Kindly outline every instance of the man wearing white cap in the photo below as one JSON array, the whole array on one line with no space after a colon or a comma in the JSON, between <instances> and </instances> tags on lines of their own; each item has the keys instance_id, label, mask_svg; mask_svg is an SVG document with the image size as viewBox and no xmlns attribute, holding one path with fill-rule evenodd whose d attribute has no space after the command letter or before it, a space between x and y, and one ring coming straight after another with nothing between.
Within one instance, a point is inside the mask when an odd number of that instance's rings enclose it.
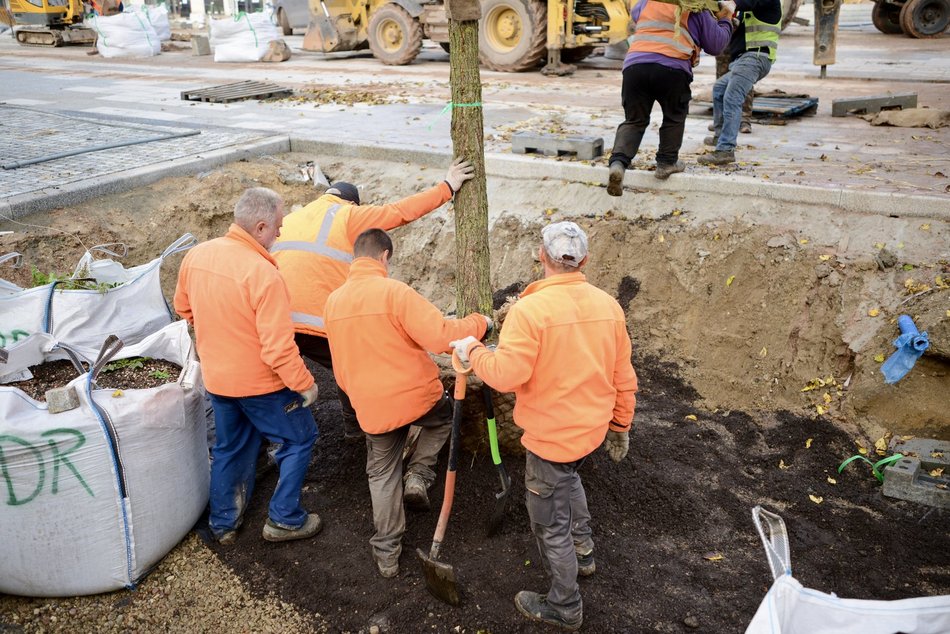
<instances>
[{"instance_id":1,"label":"man wearing white cap","mask_svg":"<svg viewBox=\"0 0 950 634\"><path fill-rule=\"evenodd\" d=\"M637 380L631 361L631 345L622 308L612 296L588 283L580 270L588 260L588 236L574 222L559 222L544 227L539 255L545 278L529 285L507 315L497 348L493 352L471 336L451 343L463 361L470 361L476 375L499 392L515 392L514 422L523 429L522 443L526 449L525 485L529 517L545 566L553 580L546 595L522 590L515 597L516 608L526 617L571 630L579 629L583 621L583 607L576 576L587 576L595 572L590 515L578 468L602 442L615 463L625 458L629 445L628 434L634 415Z\"/></svg>"}]
</instances>

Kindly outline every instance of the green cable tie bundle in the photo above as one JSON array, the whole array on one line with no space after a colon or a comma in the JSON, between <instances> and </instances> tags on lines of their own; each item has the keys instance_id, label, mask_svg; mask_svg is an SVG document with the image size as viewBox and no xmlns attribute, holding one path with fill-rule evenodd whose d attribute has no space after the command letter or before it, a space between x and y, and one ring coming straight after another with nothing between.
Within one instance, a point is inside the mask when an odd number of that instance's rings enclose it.
<instances>
[{"instance_id":1,"label":"green cable tie bundle","mask_svg":"<svg viewBox=\"0 0 950 634\"><path fill-rule=\"evenodd\" d=\"M466 103L454 103L450 101L446 103L446 104L440 112L436 117L436 119L444 115L453 108L470 107L482 107L482 102ZM427 126L427 130L431 130L435 122L435 120Z\"/></svg>"}]
</instances>

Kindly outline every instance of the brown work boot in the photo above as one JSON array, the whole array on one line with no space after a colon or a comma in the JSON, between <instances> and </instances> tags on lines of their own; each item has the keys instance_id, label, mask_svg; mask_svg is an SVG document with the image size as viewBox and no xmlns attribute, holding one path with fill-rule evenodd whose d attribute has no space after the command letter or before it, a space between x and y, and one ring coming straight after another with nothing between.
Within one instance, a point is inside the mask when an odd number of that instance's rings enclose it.
<instances>
[{"instance_id":1,"label":"brown work boot","mask_svg":"<svg viewBox=\"0 0 950 634\"><path fill-rule=\"evenodd\" d=\"M569 631L579 630L583 622L582 615L578 615L575 619L568 620L563 617L552 607L546 602L546 596L531 591L520 591L516 596L514 601L517 609L526 617L533 620L553 625Z\"/></svg>"},{"instance_id":2,"label":"brown work boot","mask_svg":"<svg viewBox=\"0 0 950 634\"><path fill-rule=\"evenodd\" d=\"M424 479L421 476L411 473L406 476L404 483L404 492L403 496L406 506L410 509L416 511L427 511L431 508L427 492L427 487Z\"/></svg>"},{"instance_id":3,"label":"brown work boot","mask_svg":"<svg viewBox=\"0 0 950 634\"><path fill-rule=\"evenodd\" d=\"M747 121L740 121L739 132L741 133L748 134L752 132L751 122Z\"/></svg>"},{"instance_id":4,"label":"brown work boot","mask_svg":"<svg viewBox=\"0 0 950 634\"><path fill-rule=\"evenodd\" d=\"M709 125L708 123L707 130L710 131L715 131L715 125L714 123L710 123Z\"/></svg>"},{"instance_id":5,"label":"brown work boot","mask_svg":"<svg viewBox=\"0 0 950 634\"><path fill-rule=\"evenodd\" d=\"M374 553L374 559L378 570L381 576L385 578L392 578L398 575L399 571L399 558L398 554L393 557L380 557Z\"/></svg>"},{"instance_id":6,"label":"brown work boot","mask_svg":"<svg viewBox=\"0 0 950 634\"><path fill-rule=\"evenodd\" d=\"M610 163L609 170L609 176L607 190L609 195L618 197L623 195L623 180L626 167L619 161L614 161Z\"/></svg>"},{"instance_id":7,"label":"brown work boot","mask_svg":"<svg viewBox=\"0 0 950 634\"><path fill-rule=\"evenodd\" d=\"M262 532L262 537L266 540L272 542L278 542L309 538L319 533L322 528L322 522L319 516L314 513L310 513L303 525L297 528L288 528L274 522L268 517Z\"/></svg>"},{"instance_id":8,"label":"brown work boot","mask_svg":"<svg viewBox=\"0 0 950 634\"><path fill-rule=\"evenodd\" d=\"M719 136L718 134L712 136L708 136L704 138L703 143L706 145L715 147L718 144Z\"/></svg>"},{"instance_id":9,"label":"brown work boot","mask_svg":"<svg viewBox=\"0 0 950 634\"><path fill-rule=\"evenodd\" d=\"M663 180L668 179L671 174L685 171L685 165L683 161L678 161L674 164L662 164L658 163L654 175L656 179Z\"/></svg>"},{"instance_id":10,"label":"brown work boot","mask_svg":"<svg viewBox=\"0 0 950 634\"><path fill-rule=\"evenodd\" d=\"M697 157L698 163L705 165L727 165L736 161L734 151L717 151Z\"/></svg>"}]
</instances>

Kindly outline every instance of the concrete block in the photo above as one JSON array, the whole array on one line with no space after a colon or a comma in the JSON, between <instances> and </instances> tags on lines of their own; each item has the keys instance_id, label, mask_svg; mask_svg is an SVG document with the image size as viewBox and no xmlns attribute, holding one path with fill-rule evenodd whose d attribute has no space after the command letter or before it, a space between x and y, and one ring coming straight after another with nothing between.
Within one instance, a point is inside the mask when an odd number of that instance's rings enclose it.
<instances>
[{"instance_id":1,"label":"concrete block","mask_svg":"<svg viewBox=\"0 0 950 634\"><path fill-rule=\"evenodd\" d=\"M46 391L46 398L48 413L54 414L78 408L80 404L78 396L74 387L70 386L59 387Z\"/></svg>"},{"instance_id":2,"label":"concrete block","mask_svg":"<svg viewBox=\"0 0 950 634\"><path fill-rule=\"evenodd\" d=\"M599 137L585 136L563 137L526 132L522 132L512 135L512 153L524 154L529 152L538 153L548 156L557 156L573 154L579 159L586 160L591 160L603 154L603 139Z\"/></svg>"},{"instance_id":3,"label":"concrete block","mask_svg":"<svg viewBox=\"0 0 950 634\"><path fill-rule=\"evenodd\" d=\"M909 92L856 98L836 99L832 100L832 117L843 117L850 113L877 113L883 109L900 108L917 108L917 92Z\"/></svg>"},{"instance_id":4,"label":"concrete block","mask_svg":"<svg viewBox=\"0 0 950 634\"><path fill-rule=\"evenodd\" d=\"M896 443L894 450L905 455L903 459L885 469L883 491L884 495L950 510L950 443L933 440L915 439Z\"/></svg>"},{"instance_id":5,"label":"concrete block","mask_svg":"<svg viewBox=\"0 0 950 634\"><path fill-rule=\"evenodd\" d=\"M193 56L211 55L211 50L209 37L205 35L192 35L191 40L192 48L193 52Z\"/></svg>"}]
</instances>

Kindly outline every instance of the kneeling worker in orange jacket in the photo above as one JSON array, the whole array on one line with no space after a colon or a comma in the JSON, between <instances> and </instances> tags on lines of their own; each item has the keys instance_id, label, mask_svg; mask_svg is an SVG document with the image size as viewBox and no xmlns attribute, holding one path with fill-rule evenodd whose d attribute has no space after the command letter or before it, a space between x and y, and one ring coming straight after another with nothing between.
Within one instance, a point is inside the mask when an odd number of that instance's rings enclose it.
<instances>
[{"instance_id":1,"label":"kneeling worker in orange jacket","mask_svg":"<svg viewBox=\"0 0 950 634\"><path fill-rule=\"evenodd\" d=\"M458 158L449 168L444 181L425 191L387 205L361 205L358 189L350 183L336 182L319 199L286 216L281 235L271 250L289 289L291 300L291 315L296 333L295 339L302 355L329 369L333 370L333 359L327 340L324 309L327 297L345 282L353 256L353 245L358 235L370 228L394 229L428 214L450 200L466 180L473 178L474 166ZM362 435L352 406L345 390L338 390L342 409L344 434L347 439L359 439Z\"/></svg>"},{"instance_id":2,"label":"kneeling worker in orange jacket","mask_svg":"<svg viewBox=\"0 0 950 634\"><path fill-rule=\"evenodd\" d=\"M622 308L613 297L588 283L579 269L587 262L588 238L574 222L561 222L545 226L539 255L545 278L529 285L507 315L497 348L493 352L472 337L451 342L463 361L470 361L476 375L498 391L515 393L514 422L523 429L522 443L526 449L525 482L528 514L542 555L546 560L553 581L547 595L522 590L515 597L516 608L526 617L571 630L579 629L583 621L583 608L576 575L588 576L595 571L590 515L578 468L602 442L615 463L625 457L629 445L628 434L634 415L637 380L631 361L631 345Z\"/></svg>"},{"instance_id":3,"label":"kneeling worker in orange jacket","mask_svg":"<svg viewBox=\"0 0 950 634\"><path fill-rule=\"evenodd\" d=\"M449 351L452 340L470 336L476 340L483 337L491 324L491 319L476 313L461 319L445 319L437 308L407 285L388 277L388 265L394 249L389 235L380 229L369 229L358 236L347 281L327 298L325 316L337 384L349 395L366 438L368 475L376 533L370 541L378 569L383 578L398 575L402 536L406 525L403 503L425 511L429 506L427 491L434 480L438 454L450 434L453 403L440 381L439 370L427 352L442 353ZM410 423L421 427L418 443L410 459L403 487L402 457Z\"/></svg>"},{"instance_id":4,"label":"kneeling worker in orange jacket","mask_svg":"<svg viewBox=\"0 0 950 634\"><path fill-rule=\"evenodd\" d=\"M312 537L322 528L318 514L308 514L300 505L301 489L318 431L309 407L317 398L317 387L294 342L287 289L267 249L280 233L284 205L278 193L265 188L250 188L236 202L233 222L226 235L197 246L186 255L180 269L174 301L175 310L193 325L205 383L214 411L216 438L212 453L209 526L213 537L225 545L234 542L254 486L256 461L263 436L280 447L275 456L280 475L262 533L269 542Z\"/></svg>"}]
</instances>

